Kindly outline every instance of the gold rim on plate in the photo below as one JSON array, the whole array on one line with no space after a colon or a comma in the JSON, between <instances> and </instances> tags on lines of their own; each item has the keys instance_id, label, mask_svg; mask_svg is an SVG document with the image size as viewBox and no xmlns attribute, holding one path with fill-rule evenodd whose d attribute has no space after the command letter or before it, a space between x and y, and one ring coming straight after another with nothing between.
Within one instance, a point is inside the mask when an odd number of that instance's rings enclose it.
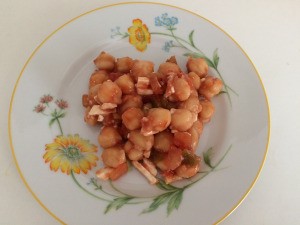
<instances>
[{"instance_id":1,"label":"gold rim on plate","mask_svg":"<svg viewBox=\"0 0 300 225\"><path fill-rule=\"evenodd\" d=\"M36 53L53 35L66 26L76 20L86 15L102 9L116 6L120 5L135 4L153 4L166 6L179 9L190 13L208 22L220 30L226 35L234 42L247 58L253 67L257 76L258 77L265 96L267 108L268 116L268 130L267 143L265 149L265 153L262 162L258 171L255 177L250 186L239 201L222 217L213 224L219 224L224 220L239 206L249 193L255 184L259 176L265 162L268 150L269 143L270 139L270 112L268 100L266 93L266 91L261 78L255 66L247 54L235 40L225 31L217 25L209 20L193 12L183 8L162 3L152 2L122 2L124 3L119 3L107 5L97 8L82 14L74 18L62 25L45 38L32 53L26 62L21 71L14 86L10 102L8 119L8 123L9 141L15 163L18 171L25 185L36 201L55 219L62 224L66 225L66 223L59 218L44 205L38 197L32 190L25 179L19 166L16 158L14 149L13 144L11 130L11 115L14 96L20 80L27 66L33 57Z\"/></svg>"}]
</instances>

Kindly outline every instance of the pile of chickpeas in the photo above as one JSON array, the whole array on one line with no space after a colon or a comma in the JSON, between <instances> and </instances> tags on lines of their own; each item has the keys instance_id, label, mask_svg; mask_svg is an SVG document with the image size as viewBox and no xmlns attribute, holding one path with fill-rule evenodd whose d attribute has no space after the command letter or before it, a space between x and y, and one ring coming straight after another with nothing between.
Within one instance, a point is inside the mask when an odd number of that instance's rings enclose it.
<instances>
[{"instance_id":1,"label":"pile of chickpeas","mask_svg":"<svg viewBox=\"0 0 300 225\"><path fill-rule=\"evenodd\" d=\"M208 74L208 66L204 58L187 58L186 71L181 70L174 56L161 64L155 73L152 61L136 60L129 57L116 58L104 51L94 61L96 68L90 77L88 93L82 96L82 104L86 108L84 119L86 123L93 126L100 125L99 130L98 142L103 149L101 156L104 166L95 173L102 180L115 180L127 173L129 162L154 185L161 178L167 183L191 177L199 172L201 159L195 152L205 123L210 121L215 109L211 99L220 93L223 87L221 80Z\"/></svg>"}]
</instances>

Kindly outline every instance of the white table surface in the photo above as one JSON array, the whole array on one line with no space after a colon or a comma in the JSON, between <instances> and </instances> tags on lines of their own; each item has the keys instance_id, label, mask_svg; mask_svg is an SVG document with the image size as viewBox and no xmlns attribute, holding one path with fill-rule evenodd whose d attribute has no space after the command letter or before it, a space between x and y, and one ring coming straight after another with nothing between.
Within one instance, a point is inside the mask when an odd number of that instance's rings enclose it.
<instances>
[{"instance_id":1,"label":"white table surface","mask_svg":"<svg viewBox=\"0 0 300 225\"><path fill-rule=\"evenodd\" d=\"M225 225L240 224L246 225L261 224L273 225L292 224L300 224L300 136L300 0L294 0L196 0L169 0L168 4L175 5L197 13L211 20L231 35L242 47L252 60L259 72L267 93L270 107L271 119L271 136L267 158L263 169L254 187L242 204L221 224ZM87 11L106 5L121 2L117 0L91 0L87 1L79 0L0 0L0 7L0 150L0 225L53 225L59 223L46 212L34 199L25 186L18 173L14 163L8 140L8 111L11 93L17 78L24 64L32 52L43 40L47 36L58 27L74 17Z\"/></svg>"}]
</instances>

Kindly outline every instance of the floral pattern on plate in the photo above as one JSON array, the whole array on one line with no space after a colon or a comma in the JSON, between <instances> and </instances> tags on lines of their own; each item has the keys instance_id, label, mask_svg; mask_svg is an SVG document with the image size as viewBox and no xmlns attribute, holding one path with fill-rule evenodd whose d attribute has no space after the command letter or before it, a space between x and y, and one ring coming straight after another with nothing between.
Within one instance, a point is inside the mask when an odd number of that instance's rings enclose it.
<instances>
[{"instance_id":1,"label":"floral pattern on plate","mask_svg":"<svg viewBox=\"0 0 300 225\"><path fill-rule=\"evenodd\" d=\"M120 31L121 28L118 26L111 30L111 39L119 36L123 39L129 37L129 43L133 45L137 50L142 52L146 50L148 45L151 41L151 37L156 35L159 36L164 36L170 38L171 40L165 42L162 48L162 50L166 52L170 52L172 48L180 48L185 50L184 56L198 58L204 58L210 68L214 69L222 81L224 85L224 91L221 93L225 93L231 105L232 103L231 94L238 96L238 93L229 86L225 81L218 68L220 58L218 54L218 48L215 49L212 55L212 58L208 57L205 53L198 48L194 40L194 36L195 30L191 30L187 38L183 38L178 36L175 32L177 28L176 29L176 25L180 22L178 18L173 16L169 18L168 13L164 13L160 16L155 17L154 22L155 26L163 29L168 32L154 31L149 32L147 25L142 23L144 22L140 19L133 19L133 25L128 28L128 33Z\"/></svg>"},{"instance_id":2,"label":"floral pattern on plate","mask_svg":"<svg viewBox=\"0 0 300 225\"><path fill-rule=\"evenodd\" d=\"M178 187L174 185L167 184L161 179L156 185L156 187L161 190L161 193L150 198L131 195L120 190L110 181L109 183L113 190L117 192L118 194L111 193L105 190L100 183L97 178L91 177L89 183L85 184L80 184L74 173L79 174L82 172L85 174L90 170L97 165L98 158L97 154L97 145L91 144L89 140L82 139L78 134L72 135L64 135L60 120L66 116L66 111L69 106L68 102L62 99L54 100L53 96L49 95L45 95L40 98L40 102L34 108L34 112L50 117L49 125L50 127L56 122L61 133L55 137L52 143L45 145L45 153L43 156L45 163L50 163L50 169L55 172L60 169L61 172L71 176L76 185L85 192L94 197L108 203L104 211L105 214L112 210L117 210L128 204L144 204L148 202L148 207L144 208L141 213L149 213L166 204L167 210L167 215L170 215L175 209L178 210L183 198L184 191L191 187L210 173L216 170L231 148L231 145L220 160L213 166L210 159L214 156L212 147L203 153L203 161L207 168L205 171L200 171L196 179L192 180L187 184L182 187ZM96 195L83 186L87 185L93 186L102 195Z\"/></svg>"}]
</instances>

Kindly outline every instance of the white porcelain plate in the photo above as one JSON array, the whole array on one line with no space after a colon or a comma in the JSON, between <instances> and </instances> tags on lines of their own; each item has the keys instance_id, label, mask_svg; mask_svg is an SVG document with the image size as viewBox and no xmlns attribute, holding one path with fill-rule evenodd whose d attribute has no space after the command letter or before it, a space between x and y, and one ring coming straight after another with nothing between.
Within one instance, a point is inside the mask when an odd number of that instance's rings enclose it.
<instances>
[{"instance_id":1,"label":"white porcelain plate","mask_svg":"<svg viewBox=\"0 0 300 225\"><path fill-rule=\"evenodd\" d=\"M220 222L236 208L252 187L262 167L266 154L269 135L269 115L266 97L261 81L252 63L236 42L217 26L205 19L188 11L167 5L148 3L127 3L97 9L78 17L55 31L36 50L26 64L18 80L12 98L9 118L11 146L21 175L26 185L40 204L54 217L62 223L77 225L87 224L92 225L126 225L155 224L159 225L190 224L211 224ZM162 183L152 186L133 168L128 173L116 182L101 182L95 178L95 171L101 167L100 156L101 151L97 141L99 127L90 127L83 122L84 109L81 104L81 95L87 91L89 76L94 71L93 59L103 50L117 57L128 57L153 61L157 66L174 54L183 70L188 55L205 58L209 66L209 73L222 79L224 83L223 93L214 99L216 110L214 117L205 127L197 153L202 157L201 172L192 179L170 185Z\"/></svg>"}]
</instances>

